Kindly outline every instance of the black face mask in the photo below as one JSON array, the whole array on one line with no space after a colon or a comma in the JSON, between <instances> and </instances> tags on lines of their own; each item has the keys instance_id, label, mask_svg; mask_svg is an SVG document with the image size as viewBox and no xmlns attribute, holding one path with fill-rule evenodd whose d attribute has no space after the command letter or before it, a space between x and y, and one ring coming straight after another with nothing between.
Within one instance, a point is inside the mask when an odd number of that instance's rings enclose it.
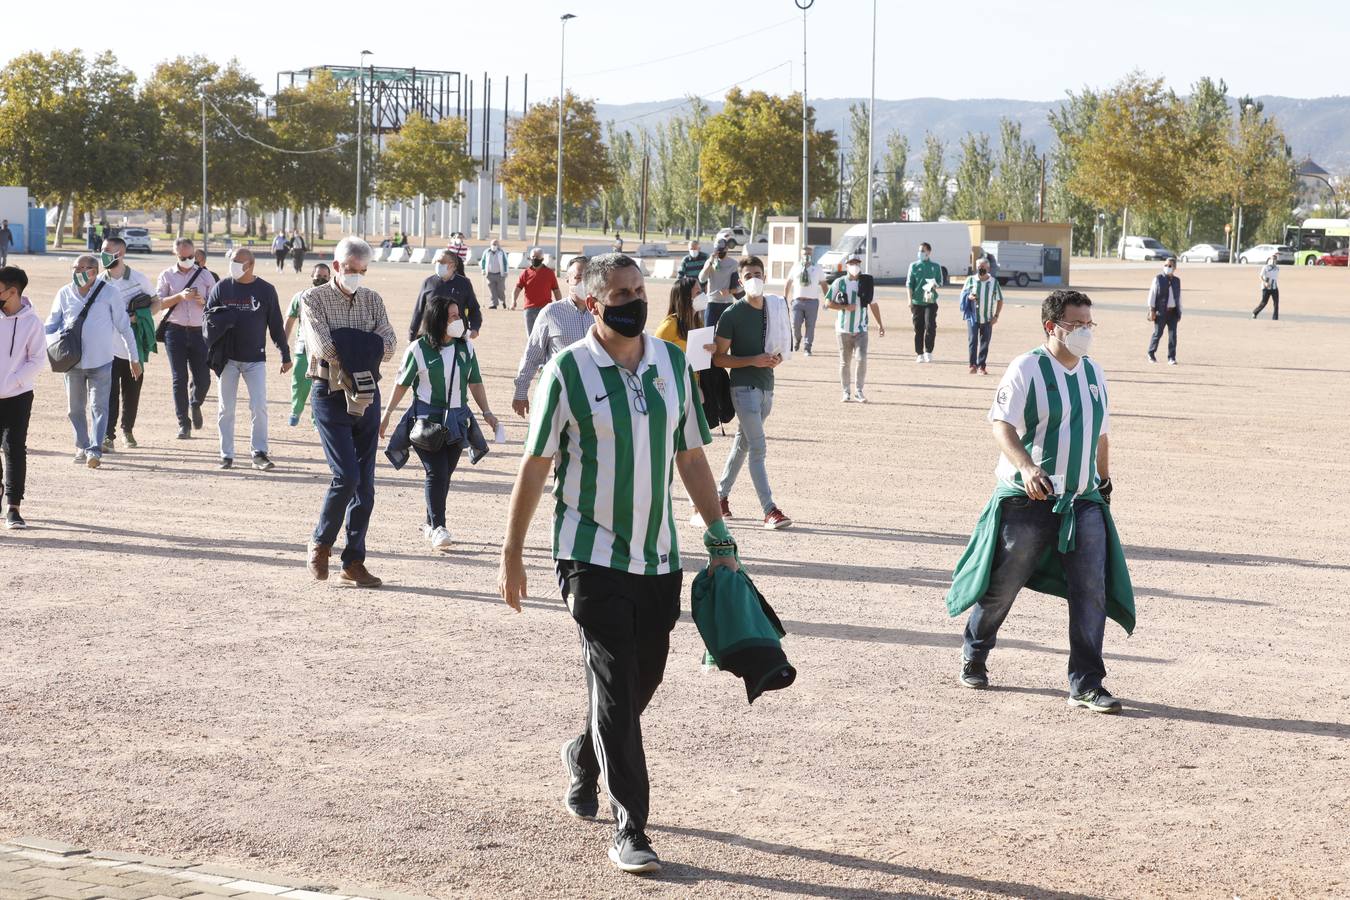
<instances>
[{"instance_id":1,"label":"black face mask","mask_svg":"<svg viewBox=\"0 0 1350 900\"><path fill-rule=\"evenodd\" d=\"M537 268L543 265L543 260L531 259L531 268Z\"/></svg>"},{"instance_id":2,"label":"black face mask","mask_svg":"<svg viewBox=\"0 0 1350 900\"><path fill-rule=\"evenodd\" d=\"M602 320L607 326L622 336L631 338L641 335L645 327L647 316L647 302L641 299L637 299L626 304L614 307L607 306L603 307Z\"/></svg>"},{"instance_id":3,"label":"black face mask","mask_svg":"<svg viewBox=\"0 0 1350 900\"><path fill-rule=\"evenodd\" d=\"M312 282L314 286L320 286L328 283L329 278L319 277L313 277Z\"/></svg>"},{"instance_id":4,"label":"black face mask","mask_svg":"<svg viewBox=\"0 0 1350 900\"><path fill-rule=\"evenodd\" d=\"M720 249L716 251L716 255L720 258L725 258L727 251L724 249Z\"/></svg>"}]
</instances>

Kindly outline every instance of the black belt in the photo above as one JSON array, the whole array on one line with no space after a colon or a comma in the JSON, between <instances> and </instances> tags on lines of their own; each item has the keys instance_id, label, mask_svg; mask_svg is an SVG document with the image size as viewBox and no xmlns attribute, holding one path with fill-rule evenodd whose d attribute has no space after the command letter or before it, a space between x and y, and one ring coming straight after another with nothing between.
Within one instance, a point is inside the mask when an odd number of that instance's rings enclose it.
<instances>
[{"instance_id":1,"label":"black belt","mask_svg":"<svg viewBox=\"0 0 1350 900\"><path fill-rule=\"evenodd\" d=\"M185 325L171 321L168 321L167 327L179 328L187 330L192 330L201 331L203 326L193 326Z\"/></svg>"}]
</instances>

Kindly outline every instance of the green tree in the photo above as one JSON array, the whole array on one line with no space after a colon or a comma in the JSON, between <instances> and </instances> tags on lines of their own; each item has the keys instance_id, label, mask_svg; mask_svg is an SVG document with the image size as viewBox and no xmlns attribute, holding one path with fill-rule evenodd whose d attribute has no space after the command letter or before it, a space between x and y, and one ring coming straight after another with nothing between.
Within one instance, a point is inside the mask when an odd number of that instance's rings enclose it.
<instances>
[{"instance_id":1,"label":"green tree","mask_svg":"<svg viewBox=\"0 0 1350 900\"><path fill-rule=\"evenodd\" d=\"M1273 119L1264 115L1263 104L1248 97L1239 98L1236 126L1215 174L1215 193L1224 198L1236 212L1241 229L1239 250L1260 240L1280 239L1283 226L1290 218L1297 196L1296 168L1285 135Z\"/></svg>"},{"instance_id":2,"label":"green tree","mask_svg":"<svg viewBox=\"0 0 1350 900\"><path fill-rule=\"evenodd\" d=\"M537 198L535 241L537 245L543 218L543 197L554 197L557 176L558 100L554 98L548 102L534 105L514 124L509 140L508 157L501 170L502 183L513 196L520 198ZM564 146L563 194L565 203L580 203L598 198L613 181L615 176L595 114L594 101L579 99L569 90L564 98L563 142Z\"/></svg>"},{"instance_id":3,"label":"green tree","mask_svg":"<svg viewBox=\"0 0 1350 900\"><path fill-rule=\"evenodd\" d=\"M632 134L625 131L616 131L612 122L608 124L609 139L606 150L613 179L603 192L601 197L604 221L603 230L609 231L610 225L622 218L626 224L633 222L640 200L641 152Z\"/></svg>"},{"instance_id":4,"label":"green tree","mask_svg":"<svg viewBox=\"0 0 1350 900\"><path fill-rule=\"evenodd\" d=\"M752 209L750 228L756 230L760 213L776 207L800 212L801 186L801 94L784 97L756 91L746 94L734 87L726 96L722 111L708 119L701 131L702 145L700 168L704 200L729 204ZM811 200L830 195L835 187L832 171L838 146L833 132L815 130L813 109L808 107L808 187Z\"/></svg>"},{"instance_id":5,"label":"green tree","mask_svg":"<svg viewBox=\"0 0 1350 900\"><path fill-rule=\"evenodd\" d=\"M1077 164L1068 184L1071 191L1102 208L1122 209L1123 229L1128 233L1128 212L1158 213L1176 201L1176 173L1184 168L1184 142L1178 140L1185 126L1184 107L1173 92L1164 88L1162 79L1151 79L1136 70L1102 96L1090 128L1076 148Z\"/></svg>"},{"instance_id":6,"label":"green tree","mask_svg":"<svg viewBox=\"0 0 1350 900\"><path fill-rule=\"evenodd\" d=\"M1040 188L1041 160L1033 143L1023 139L1021 124L1003 117L1000 121L1000 149L997 171L992 188L992 204L996 211L1004 213L1008 220L1027 222L1036 220L1038 212L1038 196Z\"/></svg>"},{"instance_id":7,"label":"green tree","mask_svg":"<svg viewBox=\"0 0 1350 900\"><path fill-rule=\"evenodd\" d=\"M1067 92L1068 100L1049 113L1048 119L1056 138L1056 145L1050 156L1047 204L1054 220L1073 224L1074 251L1082 253L1092 250L1096 233L1098 209L1092 202L1075 193L1071 186L1078 166L1081 147L1092 127L1099 104L1099 96L1088 88L1079 93Z\"/></svg>"},{"instance_id":8,"label":"green tree","mask_svg":"<svg viewBox=\"0 0 1350 900\"><path fill-rule=\"evenodd\" d=\"M377 193L386 200L402 200L420 195L427 200L453 200L459 196L461 182L474 178L478 164L466 151L467 123L461 118L446 118L435 123L414 112L404 123L398 135L389 143L381 157ZM423 227L422 242L426 246L427 234Z\"/></svg>"},{"instance_id":9,"label":"green tree","mask_svg":"<svg viewBox=\"0 0 1350 900\"><path fill-rule=\"evenodd\" d=\"M899 132L894 132L888 136L877 179L879 207L876 211L877 218L883 221L899 221L901 214L909 208L910 202L909 190L906 186L906 173L909 150L908 138Z\"/></svg>"},{"instance_id":10,"label":"green tree","mask_svg":"<svg viewBox=\"0 0 1350 900\"><path fill-rule=\"evenodd\" d=\"M873 164L869 154L868 139L868 121L867 108L861 103L852 103L849 108L850 147L846 159L846 176L847 215L856 218L861 218L866 216L868 172Z\"/></svg>"},{"instance_id":11,"label":"green tree","mask_svg":"<svg viewBox=\"0 0 1350 900\"><path fill-rule=\"evenodd\" d=\"M988 135L983 133L969 133L961 140L961 154L955 175L956 185L952 206L954 216L958 219L980 219L993 218L994 206L991 192L994 164Z\"/></svg>"},{"instance_id":12,"label":"green tree","mask_svg":"<svg viewBox=\"0 0 1350 900\"><path fill-rule=\"evenodd\" d=\"M937 221L947 207L947 189L948 177L945 168L945 144L936 136L928 132L925 136L925 152L922 161L922 176L920 186L919 209L921 221Z\"/></svg>"}]
</instances>

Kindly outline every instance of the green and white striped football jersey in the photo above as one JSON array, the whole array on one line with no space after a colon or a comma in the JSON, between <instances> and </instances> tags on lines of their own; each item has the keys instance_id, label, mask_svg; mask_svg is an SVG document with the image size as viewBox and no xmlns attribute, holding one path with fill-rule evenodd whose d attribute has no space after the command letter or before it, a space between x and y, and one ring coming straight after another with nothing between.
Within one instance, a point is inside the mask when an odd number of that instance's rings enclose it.
<instances>
[{"instance_id":1,"label":"green and white striped football jersey","mask_svg":"<svg viewBox=\"0 0 1350 900\"><path fill-rule=\"evenodd\" d=\"M440 408L464 407L468 405L468 385L483 383L473 344L463 337L443 347L436 347L425 334L406 348L398 371L397 384L413 389L417 398L426 404Z\"/></svg>"},{"instance_id":2,"label":"green and white striped football jersey","mask_svg":"<svg viewBox=\"0 0 1350 900\"><path fill-rule=\"evenodd\" d=\"M991 322L996 312L998 305L1004 299L997 279L992 277L982 283L975 274L967 278L962 290L973 298L976 304L977 322L981 324Z\"/></svg>"},{"instance_id":3,"label":"green and white striped football jersey","mask_svg":"<svg viewBox=\"0 0 1350 900\"><path fill-rule=\"evenodd\" d=\"M855 310L838 310L835 328L836 333L847 334L867 333L869 324L868 307L861 305L857 298L858 281L842 276L834 281L829 288L829 301L841 304L849 303L858 305Z\"/></svg>"},{"instance_id":4,"label":"green and white striped football jersey","mask_svg":"<svg viewBox=\"0 0 1350 900\"><path fill-rule=\"evenodd\" d=\"M1067 370L1043 346L1014 359L1001 379L988 419L1013 424L1033 462L1042 468L1062 490L1062 495L1076 495L1094 490L1099 483L1096 462L1098 437L1109 433L1109 408L1107 386L1101 367L1092 359L1084 356L1073 370ZM1000 482L1013 487L1023 487L1022 475L1006 456L1000 455L996 473Z\"/></svg>"},{"instance_id":5,"label":"green and white striped football jersey","mask_svg":"<svg viewBox=\"0 0 1350 900\"><path fill-rule=\"evenodd\" d=\"M617 366L591 330L585 339L559 352L546 364L534 396L526 453L544 458L556 454L553 556L645 575L664 574L680 569L676 518L672 508L671 486L676 452L703 447L711 441L693 371L677 346L643 334L644 352L636 375Z\"/></svg>"}]
</instances>

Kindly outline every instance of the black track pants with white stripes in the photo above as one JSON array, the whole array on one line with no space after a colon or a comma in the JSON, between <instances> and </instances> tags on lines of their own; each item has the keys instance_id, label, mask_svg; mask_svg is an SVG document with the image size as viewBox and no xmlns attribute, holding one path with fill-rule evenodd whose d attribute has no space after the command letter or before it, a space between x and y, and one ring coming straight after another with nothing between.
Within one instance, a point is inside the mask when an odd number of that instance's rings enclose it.
<instances>
[{"instance_id":1,"label":"black track pants with white stripes","mask_svg":"<svg viewBox=\"0 0 1350 900\"><path fill-rule=\"evenodd\" d=\"M649 782L642 739L640 718L662 680L669 650L669 635L680 615L682 572L646 576L576 561L558 560L558 571L563 596L578 626L587 678L588 698L586 729L569 749L575 761L587 775L603 775L617 827L645 830L649 809Z\"/></svg>"}]
</instances>

